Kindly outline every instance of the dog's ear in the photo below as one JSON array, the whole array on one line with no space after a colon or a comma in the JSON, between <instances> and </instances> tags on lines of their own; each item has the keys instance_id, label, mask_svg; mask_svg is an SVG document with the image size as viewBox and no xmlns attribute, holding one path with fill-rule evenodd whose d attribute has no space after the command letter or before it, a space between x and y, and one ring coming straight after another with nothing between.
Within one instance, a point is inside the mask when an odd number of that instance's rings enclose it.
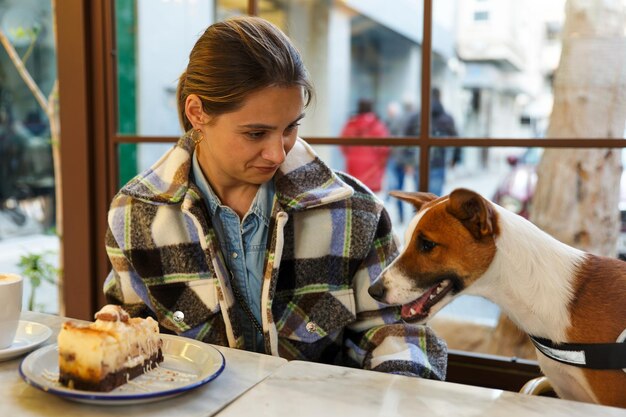
<instances>
[{"instance_id":1,"label":"dog's ear","mask_svg":"<svg viewBox=\"0 0 626 417\"><path fill-rule=\"evenodd\" d=\"M458 219L470 232L478 241L486 236L490 236L495 234L497 225L496 220L496 214L491 204L478 194L470 190L460 188L453 191L449 196L449 201L446 208L447 212Z\"/></svg>"},{"instance_id":2,"label":"dog's ear","mask_svg":"<svg viewBox=\"0 0 626 417\"><path fill-rule=\"evenodd\" d=\"M428 202L432 201L438 198L435 194L422 192L414 192L394 191L390 191L390 195L397 198L407 202L413 205L418 212L424 204Z\"/></svg>"}]
</instances>

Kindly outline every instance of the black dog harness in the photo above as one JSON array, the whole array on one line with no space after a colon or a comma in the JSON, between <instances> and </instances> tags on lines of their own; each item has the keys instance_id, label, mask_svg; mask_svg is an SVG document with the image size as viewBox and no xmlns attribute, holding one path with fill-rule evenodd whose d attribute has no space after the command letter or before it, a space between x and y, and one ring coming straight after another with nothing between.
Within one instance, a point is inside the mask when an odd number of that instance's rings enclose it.
<instances>
[{"instance_id":1,"label":"black dog harness","mask_svg":"<svg viewBox=\"0 0 626 417\"><path fill-rule=\"evenodd\" d=\"M529 336L531 340L537 349L546 356L559 362L575 366L592 369L619 369L626 368L626 340L614 343L592 343L588 344L568 343L555 344L550 340L533 336Z\"/></svg>"}]
</instances>

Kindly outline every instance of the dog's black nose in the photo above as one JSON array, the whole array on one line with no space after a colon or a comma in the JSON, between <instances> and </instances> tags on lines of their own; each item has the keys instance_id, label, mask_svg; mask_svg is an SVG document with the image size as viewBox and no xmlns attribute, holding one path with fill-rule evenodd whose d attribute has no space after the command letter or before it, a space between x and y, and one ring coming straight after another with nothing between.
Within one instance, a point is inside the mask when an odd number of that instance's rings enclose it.
<instances>
[{"instance_id":1,"label":"dog's black nose","mask_svg":"<svg viewBox=\"0 0 626 417\"><path fill-rule=\"evenodd\" d=\"M378 301L382 301L384 298L386 290L384 285L382 281L382 279L378 279L376 282L369 287L368 292L372 298L373 298Z\"/></svg>"}]
</instances>

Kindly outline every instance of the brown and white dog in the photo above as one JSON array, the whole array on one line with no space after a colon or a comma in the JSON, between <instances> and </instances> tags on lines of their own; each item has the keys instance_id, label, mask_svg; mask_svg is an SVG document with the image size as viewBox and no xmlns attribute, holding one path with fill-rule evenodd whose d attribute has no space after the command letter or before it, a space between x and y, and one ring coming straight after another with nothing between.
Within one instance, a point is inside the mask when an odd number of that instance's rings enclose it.
<instances>
[{"instance_id":1,"label":"brown and white dog","mask_svg":"<svg viewBox=\"0 0 626 417\"><path fill-rule=\"evenodd\" d=\"M405 232L405 246L398 258L384 270L369 290L372 297L387 304L402 305L401 314L405 322L423 322L460 294L470 294L482 296L498 304L518 326L530 335L537 347L539 364L560 398L626 407L626 372L620 368L626 368L626 343L622 343L626 335L626 261L592 255L561 243L525 219L487 200L471 190L457 189L448 196L439 198L433 194L393 192L394 196L412 203L418 211Z\"/></svg>"}]
</instances>

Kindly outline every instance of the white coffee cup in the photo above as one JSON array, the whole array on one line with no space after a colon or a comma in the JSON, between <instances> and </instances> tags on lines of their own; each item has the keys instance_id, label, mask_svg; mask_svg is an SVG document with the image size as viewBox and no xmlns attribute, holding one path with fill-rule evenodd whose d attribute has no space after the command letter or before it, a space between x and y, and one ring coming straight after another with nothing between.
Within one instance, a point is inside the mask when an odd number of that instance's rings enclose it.
<instances>
[{"instance_id":1,"label":"white coffee cup","mask_svg":"<svg viewBox=\"0 0 626 417\"><path fill-rule=\"evenodd\" d=\"M19 322L22 304L23 280L21 275L9 273L0 273L0 349L10 347L13 342L14 338Z\"/></svg>"}]
</instances>

